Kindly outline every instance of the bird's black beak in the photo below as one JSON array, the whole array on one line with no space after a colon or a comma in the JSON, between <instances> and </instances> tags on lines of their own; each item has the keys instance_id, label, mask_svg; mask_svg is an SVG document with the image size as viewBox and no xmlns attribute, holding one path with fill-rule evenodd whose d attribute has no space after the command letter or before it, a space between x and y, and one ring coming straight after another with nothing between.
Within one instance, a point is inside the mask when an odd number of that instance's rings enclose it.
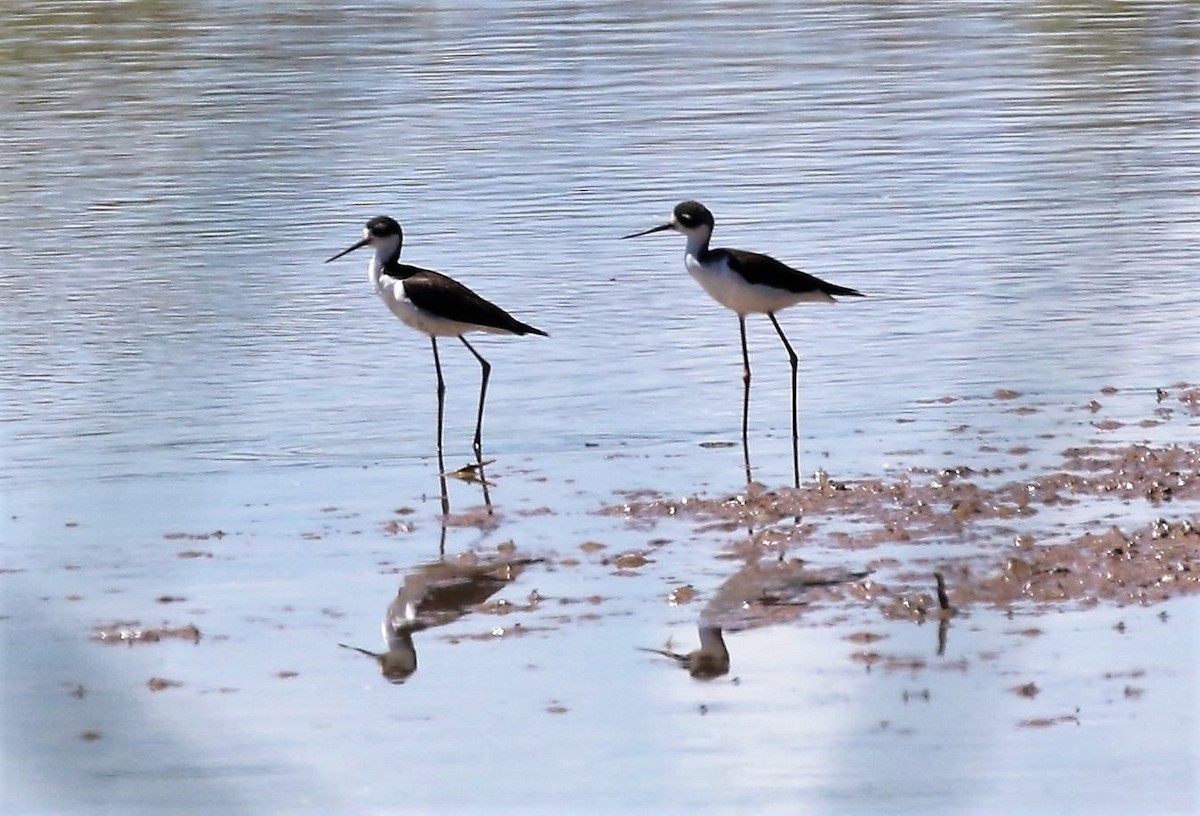
<instances>
[{"instance_id":1,"label":"bird's black beak","mask_svg":"<svg viewBox=\"0 0 1200 816\"><path fill-rule=\"evenodd\" d=\"M675 227L675 222L672 221L643 231L623 236L622 239L637 237L672 229Z\"/></svg>"},{"instance_id":2,"label":"bird's black beak","mask_svg":"<svg viewBox=\"0 0 1200 816\"><path fill-rule=\"evenodd\" d=\"M371 238L365 237L348 248L336 254L325 261L326 264L341 257L369 243Z\"/></svg>"},{"instance_id":3,"label":"bird's black beak","mask_svg":"<svg viewBox=\"0 0 1200 816\"><path fill-rule=\"evenodd\" d=\"M383 658L383 654L374 652L361 648L349 645L343 643L339 643L338 646L348 649L373 658L379 660Z\"/></svg>"}]
</instances>

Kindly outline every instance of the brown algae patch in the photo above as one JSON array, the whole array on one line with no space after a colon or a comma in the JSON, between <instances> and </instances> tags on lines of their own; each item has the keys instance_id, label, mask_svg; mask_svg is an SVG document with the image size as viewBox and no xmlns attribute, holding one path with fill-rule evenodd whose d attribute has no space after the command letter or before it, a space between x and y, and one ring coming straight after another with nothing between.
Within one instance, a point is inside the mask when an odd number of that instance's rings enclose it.
<instances>
[{"instance_id":1,"label":"brown algae patch","mask_svg":"<svg viewBox=\"0 0 1200 816\"><path fill-rule=\"evenodd\" d=\"M960 602L970 602L972 595L986 602L1008 604L1022 601L1041 603L1074 601L1148 604L1166 600L1174 595L1200 593L1200 533L1190 520L1171 522L1160 520L1127 533L1114 526L1098 533L1088 532L1071 540L1035 547L1021 555L1007 558L998 571L963 587Z\"/></svg>"},{"instance_id":2,"label":"brown algae patch","mask_svg":"<svg viewBox=\"0 0 1200 816\"><path fill-rule=\"evenodd\" d=\"M1031 681L1014 687L1010 689L1016 695L1028 698L1033 698L1037 696L1041 690L1035 683Z\"/></svg>"},{"instance_id":3,"label":"brown algae patch","mask_svg":"<svg viewBox=\"0 0 1200 816\"><path fill-rule=\"evenodd\" d=\"M1187 411L1193 415L1200 415L1200 388L1190 388L1178 396L1178 401L1184 406Z\"/></svg>"},{"instance_id":4,"label":"brown algae patch","mask_svg":"<svg viewBox=\"0 0 1200 816\"><path fill-rule=\"evenodd\" d=\"M1079 603L1150 604L1181 594L1200 594L1200 445L1133 445L1076 447L1064 451L1056 470L1013 480L1004 469L976 469L968 466L911 470L899 477L839 480L821 472L812 484L798 489L752 489L731 496L671 498L641 492L600 512L630 519L636 526L681 517L696 520L703 531L741 531L735 557L751 559L768 551L795 551L814 544L846 553L888 545L914 548L912 556L874 560L869 578L824 587L821 600L879 606L887 618L920 620L949 615L944 587L941 604L933 591L932 575L939 570L948 577L954 606ZM1113 520L1131 512L1113 509L1117 507L1147 506L1164 515L1152 522L1118 525ZM772 597L765 574L755 601ZM921 545L936 545L937 555L922 556ZM1052 511L1070 507L1069 521ZM809 591L806 601L819 600Z\"/></svg>"},{"instance_id":5,"label":"brown algae patch","mask_svg":"<svg viewBox=\"0 0 1200 816\"><path fill-rule=\"evenodd\" d=\"M1018 481L1000 482L1001 470L955 466L935 470L915 468L898 479L839 480L819 471L813 486L747 492L715 498L701 496L673 499L640 492L638 497L600 510L605 515L623 515L634 520L690 516L709 523L723 522L733 526L774 523L791 518L846 516L882 523L909 523L931 534L956 531L962 523L977 519L1004 519L1035 514L1040 506L1077 502L1083 498L1145 499L1156 502L1184 499L1200 501L1200 445L1155 448L1141 444L1115 448L1092 447L1067 449L1060 470Z\"/></svg>"},{"instance_id":6,"label":"brown algae patch","mask_svg":"<svg viewBox=\"0 0 1200 816\"><path fill-rule=\"evenodd\" d=\"M615 566L619 572L624 573L634 571L652 562L645 552L637 550L630 550L621 553L611 559L602 559L601 564Z\"/></svg>"}]
</instances>

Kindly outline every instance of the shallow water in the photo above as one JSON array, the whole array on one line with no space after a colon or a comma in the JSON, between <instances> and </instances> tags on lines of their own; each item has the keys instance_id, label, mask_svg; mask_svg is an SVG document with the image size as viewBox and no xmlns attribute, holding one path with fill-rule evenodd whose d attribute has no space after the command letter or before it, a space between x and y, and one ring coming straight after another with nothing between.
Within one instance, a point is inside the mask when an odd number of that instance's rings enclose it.
<instances>
[{"instance_id":1,"label":"shallow water","mask_svg":"<svg viewBox=\"0 0 1200 816\"><path fill-rule=\"evenodd\" d=\"M1194 600L1147 610L1071 610L1036 618L1044 637L1012 636L999 612L979 612L950 634L972 671L863 672L845 626L887 629L893 652L929 650L930 628L892 622L771 626L729 636L733 679L701 683L633 648L695 642L695 611L665 604L669 588L694 582L704 601L737 566L714 557L742 535L688 522L644 527L594 513L639 488L670 496L740 491L740 373L736 323L683 273L679 235L615 239L662 222L679 199L700 198L718 217L715 243L764 250L870 297L834 307L799 306L780 317L802 356L803 467L855 478L1003 458L1021 444L1027 468L1052 467L1064 448L1093 441L1194 442L1200 435L1174 384L1196 380L1200 359L1191 294L1200 251L1200 92L1195 81L1200 19L1188 4L774 4L449 4L390 12L360 5L208 3L193 7L15 2L0 33L0 298L3 468L4 795L13 812L244 810L258 812L526 809L871 812L1188 812L1196 807L1195 679ZM447 553L502 545L549 558L501 593L515 604L537 589L568 612L525 612L526 637L452 643L447 636L490 632L496 621L477 614L415 637L421 669L399 689L338 641L379 649L377 625L405 572L439 554L429 344L391 318L368 290L362 254L321 265L382 211L406 226L405 260L455 275L552 337L479 340L494 367L485 434L499 523L448 529ZM752 452L757 480L774 487L790 481L787 362L767 321L753 320ZM479 373L465 351L446 342L449 460L467 461ZM88 640L95 628L126 620L200 626L202 642L110 647ZM621 576L580 544L644 550L663 537L649 566ZM1161 510L1118 502L1110 513L1143 524ZM1103 675L1145 669L1132 698ZM456 511L479 504L477 487L451 483ZM1032 679L1047 690L1031 702L1006 690ZM1021 728L1022 719L1071 715L1080 722ZM184 683L150 693L150 676Z\"/></svg>"}]
</instances>

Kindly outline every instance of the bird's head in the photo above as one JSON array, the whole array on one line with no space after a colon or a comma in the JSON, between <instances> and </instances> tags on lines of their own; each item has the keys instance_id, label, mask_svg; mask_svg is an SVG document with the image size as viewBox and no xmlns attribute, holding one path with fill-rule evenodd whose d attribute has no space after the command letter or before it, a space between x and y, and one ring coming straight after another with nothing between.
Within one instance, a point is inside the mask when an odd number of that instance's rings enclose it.
<instances>
[{"instance_id":1,"label":"bird's head","mask_svg":"<svg viewBox=\"0 0 1200 816\"><path fill-rule=\"evenodd\" d=\"M702 238L706 239L711 235L715 222L713 215L704 205L696 201L689 200L679 204L674 208L671 220L658 226L639 232L624 236L622 238L632 238L668 230L672 230L684 234L690 238Z\"/></svg>"},{"instance_id":2,"label":"bird's head","mask_svg":"<svg viewBox=\"0 0 1200 816\"><path fill-rule=\"evenodd\" d=\"M370 246L376 250L376 254L388 257L398 257L403 239L403 234L400 225L393 219L387 216L376 216L367 221L364 227L363 236L359 241L328 259L326 264L364 246Z\"/></svg>"}]
</instances>

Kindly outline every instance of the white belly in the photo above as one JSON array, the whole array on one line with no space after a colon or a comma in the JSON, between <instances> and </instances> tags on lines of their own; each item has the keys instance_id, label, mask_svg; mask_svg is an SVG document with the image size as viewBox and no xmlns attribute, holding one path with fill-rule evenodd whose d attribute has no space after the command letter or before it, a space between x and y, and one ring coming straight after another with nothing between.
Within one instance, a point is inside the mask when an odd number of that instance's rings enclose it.
<instances>
[{"instance_id":1,"label":"white belly","mask_svg":"<svg viewBox=\"0 0 1200 816\"><path fill-rule=\"evenodd\" d=\"M402 281L389 276L371 274L374 291L393 314L408 326L428 336L453 337L460 336L469 331L493 331L488 328L443 318L417 306L408 299L404 292Z\"/></svg>"},{"instance_id":2,"label":"white belly","mask_svg":"<svg viewBox=\"0 0 1200 816\"><path fill-rule=\"evenodd\" d=\"M771 313L803 301L827 302L832 299L820 292L796 293L748 282L722 262L702 266L693 254L689 253L685 255L685 266L691 275L713 299L725 307L743 315L753 313Z\"/></svg>"}]
</instances>

